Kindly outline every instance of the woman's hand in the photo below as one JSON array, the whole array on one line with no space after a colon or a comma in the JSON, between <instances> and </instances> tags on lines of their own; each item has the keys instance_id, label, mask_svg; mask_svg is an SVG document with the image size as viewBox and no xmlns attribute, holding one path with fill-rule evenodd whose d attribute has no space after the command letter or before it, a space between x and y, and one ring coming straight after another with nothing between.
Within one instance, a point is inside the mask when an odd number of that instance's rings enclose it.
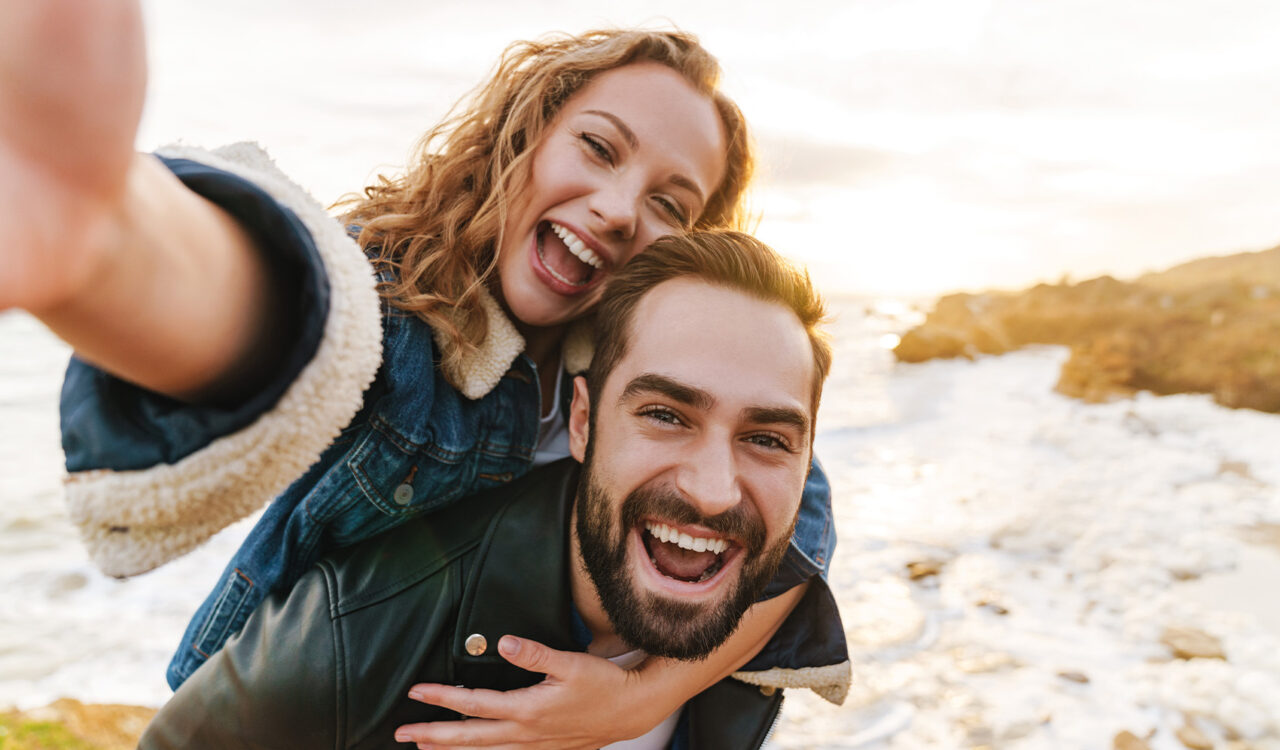
<instances>
[{"instance_id":1,"label":"woman's hand","mask_svg":"<svg viewBox=\"0 0 1280 750\"><path fill-rule=\"evenodd\" d=\"M0 310L17 306L32 312L86 360L141 386L176 397L203 400L238 392L253 371L251 358L272 343L281 314L275 307L268 266L247 232L229 214L190 191L156 160L133 152L146 82L145 44L137 0L0 0Z\"/></svg>"},{"instance_id":2,"label":"woman's hand","mask_svg":"<svg viewBox=\"0 0 1280 750\"><path fill-rule=\"evenodd\" d=\"M59 304L94 282L105 252L112 248L117 238L113 226L121 212L145 90L145 52L139 7L125 0L0 0L0 251L3 255L3 271L0 275L0 308L21 307L38 312Z\"/></svg>"},{"instance_id":3,"label":"woman's hand","mask_svg":"<svg viewBox=\"0 0 1280 750\"><path fill-rule=\"evenodd\" d=\"M419 684L408 693L415 700L449 709L474 719L405 725L396 730L396 740L439 750L452 747L491 747L530 750L591 750L645 733L679 707L682 697L673 705L663 702L635 699L634 688L639 676L598 657L552 649L540 643L507 635L499 641L499 653L516 667L548 675L544 681L530 687L511 691L472 689L435 684Z\"/></svg>"}]
</instances>

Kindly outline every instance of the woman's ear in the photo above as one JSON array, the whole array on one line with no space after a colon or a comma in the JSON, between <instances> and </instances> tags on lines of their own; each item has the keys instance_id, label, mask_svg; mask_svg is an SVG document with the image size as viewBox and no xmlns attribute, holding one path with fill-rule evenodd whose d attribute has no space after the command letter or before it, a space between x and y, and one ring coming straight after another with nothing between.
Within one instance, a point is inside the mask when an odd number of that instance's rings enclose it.
<instances>
[{"instance_id":1,"label":"woman's ear","mask_svg":"<svg viewBox=\"0 0 1280 750\"><path fill-rule=\"evenodd\" d=\"M570 453L578 462L583 462L586 454L586 447L589 440L590 408L588 390L585 378L577 375L574 379L573 398L570 409L568 426L569 430L569 443Z\"/></svg>"}]
</instances>

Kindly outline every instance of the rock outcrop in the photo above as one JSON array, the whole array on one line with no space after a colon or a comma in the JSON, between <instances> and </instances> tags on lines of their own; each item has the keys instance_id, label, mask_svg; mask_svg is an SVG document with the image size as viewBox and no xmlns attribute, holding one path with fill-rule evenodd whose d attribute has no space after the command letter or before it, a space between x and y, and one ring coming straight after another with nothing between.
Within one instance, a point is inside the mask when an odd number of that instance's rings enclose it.
<instances>
[{"instance_id":1,"label":"rock outcrop","mask_svg":"<svg viewBox=\"0 0 1280 750\"><path fill-rule=\"evenodd\" d=\"M904 335L894 352L904 362L1003 353L1031 344L1055 344L1072 348L1056 387L1061 393L1091 401L1109 400L1145 390L1159 394L1208 393L1225 406L1280 413L1280 249L1198 260L1128 282L1105 276L1076 284L1041 284L1020 293L953 294L941 298L924 323Z\"/></svg>"}]
</instances>

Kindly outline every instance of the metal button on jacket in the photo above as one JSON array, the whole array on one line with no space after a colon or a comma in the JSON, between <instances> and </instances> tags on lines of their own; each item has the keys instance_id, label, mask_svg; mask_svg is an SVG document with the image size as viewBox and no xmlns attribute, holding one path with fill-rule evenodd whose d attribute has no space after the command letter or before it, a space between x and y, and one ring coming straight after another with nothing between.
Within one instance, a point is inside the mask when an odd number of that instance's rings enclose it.
<instances>
[{"instance_id":1,"label":"metal button on jacket","mask_svg":"<svg viewBox=\"0 0 1280 750\"><path fill-rule=\"evenodd\" d=\"M473 633L466 638L464 645L467 653L473 656L479 656L485 653L487 646L487 639L482 635L477 633Z\"/></svg>"},{"instance_id":2,"label":"metal button on jacket","mask_svg":"<svg viewBox=\"0 0 1280 750\"><path fill-rule=\"evenodd\" d=\"M414 492L413 488L409 483L405 483L398 486L393 493L393 500L399 505L407 505L412 501Z\"/></svg>"}]
</instances>

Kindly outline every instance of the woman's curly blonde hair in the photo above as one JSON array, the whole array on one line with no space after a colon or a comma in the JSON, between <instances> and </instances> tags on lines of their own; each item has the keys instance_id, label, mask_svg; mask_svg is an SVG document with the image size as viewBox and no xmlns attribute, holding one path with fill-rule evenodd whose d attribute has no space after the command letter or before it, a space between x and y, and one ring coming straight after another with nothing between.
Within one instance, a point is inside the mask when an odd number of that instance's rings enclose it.
<instances>
[{"instance_id":1,"label":"woman's curly blonde hair","mask_svg":"<svg viewBox=\"0 0 1280 750\"><path fill-rule=\"evenodd\" d=\"M528 181L533 148L566 101L598 73L636 62L656 62L679 72L696 90L712 99L722 121L727 145L725 175L710 197L694 228L741 228L745 222L743 198L755 164L745 122L739 108L718 90L720 64L688 33L667 31L605 30L515 43L507 48L491 77L454 108L449 117L420 137L405 174L391 177L382 174L362 192L337 204L347 223L359 226L358 244L376 250L378 267L390 270L394 279L380 290L393 306L418 316L453 344L442 351L444 373L456 372L463 356L477 347L488 334L487 318L481 309L480 292L496 274L496 254L510 203Z\"/></svg>"}]
</instances>

